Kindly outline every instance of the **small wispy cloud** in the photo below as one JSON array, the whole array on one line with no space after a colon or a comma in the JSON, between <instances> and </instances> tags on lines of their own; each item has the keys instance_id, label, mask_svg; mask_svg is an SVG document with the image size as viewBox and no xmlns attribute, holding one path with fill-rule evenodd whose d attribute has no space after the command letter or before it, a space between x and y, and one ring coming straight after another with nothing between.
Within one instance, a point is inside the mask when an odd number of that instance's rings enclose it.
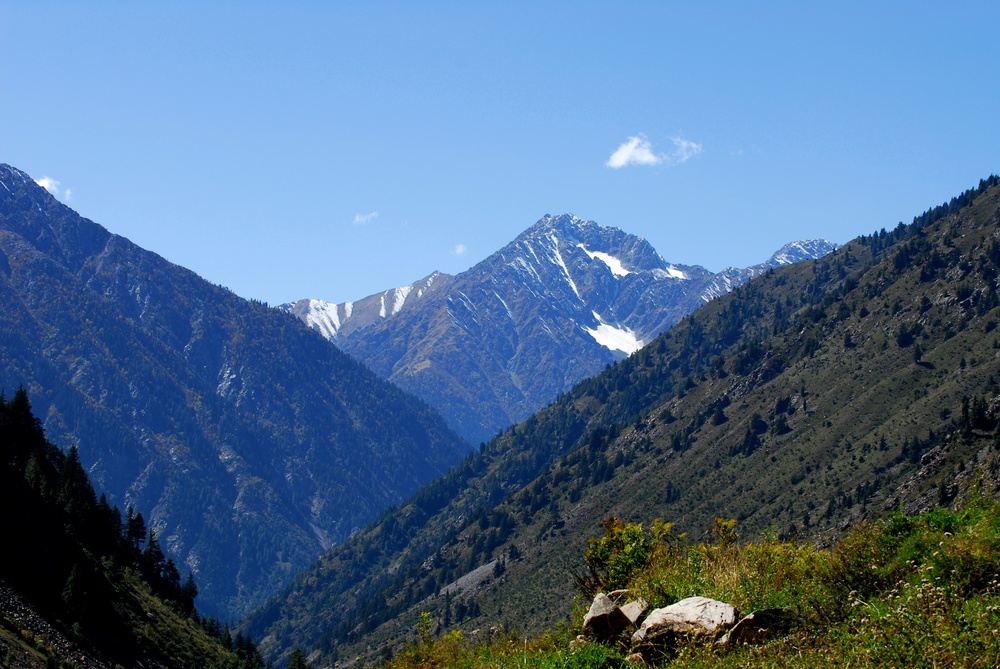
<instances>
[{"instance_id":1,"label":"small wispy cloud","mask_svg":"<svg viewBox=\"0 0 1000 669\"><path fill-rule=\"evenodd\" d=\"M467 247L463 244L457 244L454 249L453 253L458 256L464 255L467 251Z\"/></svg>"},{"instance_id":2,"label":"small wispy cloud","mask_svg":"<svg viewBox=\"0 0 1000 669\"><path fill-rule=\"evenodd\" d=\"M65 202L70 202L72 195L72 191L68 188L61 190L59 181L48 176L44 176L36 181L37 184L42 187L55 197Z\"/></svg>"},{"instance_id":3,"label":"small wispy cloud","mask_svg":"<svg viewBox=\"0 0 1000 669\"><path fill-rule=\"evenodd\" d=\"M367 225L373 223L377 219L378 215L378 211L373 211L367 214L363 214L359 213L354 216L352 223L354 225Z\"/></svg>"},{"instance_id":4,"label":"small wispy cloud","mask_svg":"<svg viewBox=\"0 0 1000 669\"><path fill-rule=\"evenodd\" d=\"M675 137L671 139L675 146L675 149L669 157L674 164L680 164L684 163L703 152L703 145L680 137Z\"/></svg>"},{"instance_id":5,"label":"small wispy cloud","mask_svg":"<svg viewBox=\"0 0 1000 669\"><path fill-rule=\"evenodd\" d=\"M683 164L695 156L703 152L703 145L680 137L670 138L674 145L674 150L668 153L659 153L655 152L651 143L646 137L639 135L630 137L616 149L605 163L607 167L618 169L631 165L638 165L653 166L665 163L669 165Z\"/></svg>"}]
</instances>

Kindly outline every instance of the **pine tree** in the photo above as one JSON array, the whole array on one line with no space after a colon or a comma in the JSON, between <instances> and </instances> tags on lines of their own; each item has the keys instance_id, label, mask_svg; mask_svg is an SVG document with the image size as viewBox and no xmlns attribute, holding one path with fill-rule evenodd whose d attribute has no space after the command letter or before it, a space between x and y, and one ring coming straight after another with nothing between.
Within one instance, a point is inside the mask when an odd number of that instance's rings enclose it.
<instances>
[{"instance_id":1,"label":"pine tree","mask_svg":"<svg viewBox=\"0 0 1000 669\"><path fill-rule=\"evenodd\" d=\"M180 591L180 598L179 602L182 610L185 614L190 616L194 613L195 609L194 601L198 593L198 589L192 573L190 572Z\"/></svg>"},{"instance_id":2,"label":"pine tree","mask_svg":"<svg viewBox=\"0 0 1000 669\"><path fill-rule=\"evenodd\" d=\"M141 512L136 513L132 506L128 506L124 531L126 539L133 550L138 554L146 537L147 530Z\"/></svg>"},{"instance_id":3,"label":"pine tree","mask_svg":"<svg viewBox=\"0 0 1000 669\"><path fill-rule=\"evenodd\" d=\"M300 648L295 648L290 657L287 669L309 669L309 666L306 661L303 653Z\"/></svg>"}]
</instances>

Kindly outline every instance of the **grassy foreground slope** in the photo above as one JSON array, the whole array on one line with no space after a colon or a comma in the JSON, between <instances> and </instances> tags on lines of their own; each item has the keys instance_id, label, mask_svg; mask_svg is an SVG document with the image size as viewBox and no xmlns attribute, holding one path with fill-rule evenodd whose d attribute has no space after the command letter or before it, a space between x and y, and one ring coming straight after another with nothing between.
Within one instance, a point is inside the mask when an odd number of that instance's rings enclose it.
<instances>
[{"instance_id":1,"label":"grassy foreground slope","mask_svg":"<svg viewBox=\"0 0 1000 669\"><path fill-rule=\"evenodd\" d=\"M617 528L632 541L619 543L606 566L625 578L616 584L660 607L697 594L732 603L744 612L768 608L784 608L797 616L789 631L762 644L721 648L708 642L689 640L654 661L654 665L679 669L803 667L995 667L1000 649L1000 504L977 491L957 512L939 508L913 517L896 511L882 520L863 523L832 548L818 549L811 544L770 540L740 545L730 525L722 524L716 541L687 545L684 541L656 542L639 528ZM420 637L386 665L390 669L414 669L418 667L487 668L539 667L593 669L623 666L625 646L570 643L571 635L548 634L529 641L502 633L484 641L455 631L436 638L423 628Z\"/></svg>"},{"instance_id":2,"label":"grassy foreground slope","mask_svg":"<svg viewBox=\"0 0 1000 669\"><path fill-rule=\"evenodd\" d=\"M783 540L795 537L831 542L856 522L902 506L912 512L952 501L996 440L1000 303L1000 188L993 178L914 219L913 224L859 238L826 257L770 272L696 312L633 356L580 385L546 409L494 439L461 466L322 559L290 591L253 615L248 628L274 658L296 645L311 649L313 660L332 663L394 652L425 610L437 628L483 629L500 624L531 633L567 620L574 592L572 572L603 517L614 515L629 521L670 520L696 540L708 535L717 516L736 518L747 536L766 531Z\"/></svg>"}]
</instances>

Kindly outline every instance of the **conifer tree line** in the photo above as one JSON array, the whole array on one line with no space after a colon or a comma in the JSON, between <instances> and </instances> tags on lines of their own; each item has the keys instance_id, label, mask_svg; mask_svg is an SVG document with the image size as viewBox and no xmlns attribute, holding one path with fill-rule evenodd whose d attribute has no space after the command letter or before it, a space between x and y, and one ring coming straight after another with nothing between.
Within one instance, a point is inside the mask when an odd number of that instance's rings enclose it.
<instances>
[{"instance_id":1,"label":"conifer tree line","mask_svg":"<svg viewBox=\"0 0 1000 669\"><path fill-rule=\"evenodd\" d=\"M175 563L165 556L155 531L147 525L142 513L130 506L124 515L102 495L96 495L74 445L65 453L47 441L41 423L33 413L27 393L22 387L8 401L0 391L0 517L0 532L6 548L0 551L0 581L8 585L40 614L83 644L126 656L141 652L130 640L135 632L115 609L121 599L117 576L129 570L147 584L151 593L180 615L189 618L230 654L217 669L267 669L272 666L264 661L251 638L240 633L234 635L215 618L200 618L194 604L198 589L191 572L183 582ZM308 667L300 651L293 659L298 667Z\"/></svg>"},{"instance_id":2,"label":"conifer tree line","mask_svg":"<svg viewBox=\"0 0 1000 669\"><path fill-rule=\"evenodd\" d=\"M46 605L57 608L60 601L65 604L72 619L64 622L83 625L99 616L101 583L87 555L117 567L137 570L159 598L170 603L184 615L194 615L197 587L191 573L183 583L174 561L166 558L154 531L147 527L142 514L129 507L124 518L118 508L110 505L103 494L98 498L81 463L75 445L65 453L46 441L40 421L33 415L27 393L20 388L9 402L0 394L0 458L3 495L7 512L0 517L4 533L18 549L1 552L0 569L8 581L31 599L37 594ZM66 530L59 539L42 535L54 524Z\"/></svg>"}]
</instances>

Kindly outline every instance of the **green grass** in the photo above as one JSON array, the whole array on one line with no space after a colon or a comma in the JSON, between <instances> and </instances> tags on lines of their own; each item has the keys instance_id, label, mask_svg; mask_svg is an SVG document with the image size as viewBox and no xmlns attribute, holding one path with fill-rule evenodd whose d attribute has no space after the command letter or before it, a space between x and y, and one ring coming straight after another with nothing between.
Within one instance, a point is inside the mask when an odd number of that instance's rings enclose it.
<instances>
[{"instance_id":1,"label":"green grass","mask_svg":"<svg viewBox=\"0 0 1000 669\"><path fill-rule=\"evenodd\" d=\"M618 540L619 553L601 554L603 568L612 567L619 554L633 575L628 585L633 594L646 597L653 606L663 606L692 595L703 595L732 603L744 613L760 608L781 607L797 612L799 621L789 634L764 645L725 649L703 643L685 645L658 666L683 668L718 667L990 667L1000 666L1000 503L976 490L968 504L956 511L939 508L916 517L897 513L859 526L831 549L819 549L807 544L767 540L741 545L731 533L732 525L720 525L723 541L686 545L674 539L659 542L644 565L634 570L635 552ZM571 643L575 630L527 640L495 633L486 641L454 631L435 639L424 625L420 638L387 664L392 669L491 667L617 667L623 664L627 648ZM635 527L607 524L605 539L637 541Z\"/></svg>"},{"instance_id":2,"label":"green grass","mask_svg":"<svg viewBox=\"0 0 1000 669\"><path fill-rule=\"evenodd\" d=\"M567 639L552 635L530 640L520 639L514 635L495 634L486 642L467 641L460 633L452 632L439 639L424 639L407 647L399 657L386 663L386 669L429 669L437 667L446 667L456 669L504 669L518 667L530 667L534 669L598 669L620 664L623 658L618 651L596 644L583 644L570 648Z\"/></svg>"}]
</instances>

